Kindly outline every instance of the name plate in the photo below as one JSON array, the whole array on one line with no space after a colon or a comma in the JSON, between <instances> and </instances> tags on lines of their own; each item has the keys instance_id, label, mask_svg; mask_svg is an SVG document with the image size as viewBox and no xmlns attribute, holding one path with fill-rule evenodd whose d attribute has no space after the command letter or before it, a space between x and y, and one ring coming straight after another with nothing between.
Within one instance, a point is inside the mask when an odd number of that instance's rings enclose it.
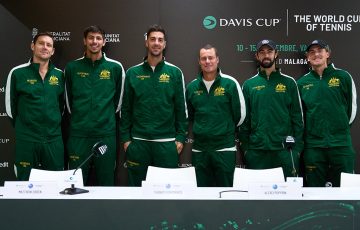
<instances>
[{"instance_id":1,"label":"name plate","mask_svg":"<svg viewBox=\"0 0 360 230\"><path fill-rule=\"evenodd\" d=\"M191 182L168 182L170 183L162 182L156 182L152 181L150 182L146 181L142 181L142 189L143 195L150 197L163 198L188 197L193 196L196 186Z\"/></svg>"},{"instance_id":2,"label":"name plate","mask_svg":"<svg viewBox=\"0 0 360 230\"><path fill-rule=\"evenodd\" d=\"M302 190L298 183L289 183L283 182L279 183L269 182L267 183L249 183L249 188L248 192L249 198L254 199L297 199L302 198Z\"/></svg>"},{"instance_id":3,"label":"name plate","mask_svg":"<svg viewBox=\"0 0 360 230\"><path fill-rule=\"evenodd\" d=\"M57 183L54 181L44 181L40 182L24 181L5 181L3 191L4 198L49 198L49 196L53 196L58 194L58 190Z\"/></svg>"}]
</instances>

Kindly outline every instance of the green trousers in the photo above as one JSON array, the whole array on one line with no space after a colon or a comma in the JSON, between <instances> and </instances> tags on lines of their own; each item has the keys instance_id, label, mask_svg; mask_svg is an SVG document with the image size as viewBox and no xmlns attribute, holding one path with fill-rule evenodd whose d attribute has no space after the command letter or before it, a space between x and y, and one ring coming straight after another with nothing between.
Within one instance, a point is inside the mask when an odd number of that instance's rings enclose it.
<instances>
[{"instance_id":1,"label":"green trousers","mask_svg":"<svg viewBox=\"0 0 360 230\"><path fill-rule=\"evenodd\" d=\"M343 147L321 148L305 148L304 153L305 173L307 186L312 187L322 187L332 185L330 186L339 187L340 185L340 178L341 172L352 173L354 172L355 156L355 152L352 146L345 146Z\"/></svg>"},{"instance_id":2,"label":"green trousers","mask_svg":"<svg viewBox=\"0 0 360 230\"><path fill-rule=\"evenodd\" d=\"M299 157L300 159L299 153L293 152L291 156L290 151L284 149L282 150L260 150L248 149L245 154L246 168L251 169L268 169L273 168L282 167L285 179L287 177L293 177L298 175L299 169Z\"/></svg>"},{"instance_id":3,"label":"green trousers","mask_svg":"<svg viewBox=\"0 0 360 230\"><path fill-rule=\"evenodd\" d=\"M105 154L98 157L94 156L90 159L81 167L83 175L83 180L85 185L87 185L87 180L89 175L89 171L91 164L95 169L96 181L97 185L104 186L114 186L114 178L116 163L116 137L114 136L99 137L95 138L73 137L73 136L69 138L67 146L69 158L69 169L74 169L78 167L91 153L92 148L97 141L102 141L108 146L107 151Z\"/></svg>"},{"instance_id":4,"label":"green trousers","mask_svg":"<svg viewBox=\"0 0 360 230\"><path fill-rule=\"evenodd\" d=\"M211 187L215 186L222 187L232 187L233 183L233 179L236 161L236 151L215 151L200 151L202 152L194 151L192 153L192 164L195 168L196 173L197 185L199 187Z\"/></svg>"},{"instance_id":5,"label":"green trousers","mask_svg":"<svg viewBox=\"0 0 360 230\"><path fill-rule=\"evenodd\" d=\"M126 154L126 161L128 172L128 186L141 186L142 181L145 180L148 166L153 166L167 168L178 168L178 155L176 145L174 141L166 142L160 142L146 141L133 139L127 149Z\"/></svg>"},{"instance_id":6,"label":"green trousers","mask_svg":"<svg viewBox=\"0 0 360 230\"><path fill-rule=\"evenodd\" d=\"M58 140L47 143L32 142L21 140L16 140L15 168L15 174L18 180L25 181L29 179L31 168L55 171L60 171L64 169L64 148L61 136Z\"/></svg>"}]
</instances>

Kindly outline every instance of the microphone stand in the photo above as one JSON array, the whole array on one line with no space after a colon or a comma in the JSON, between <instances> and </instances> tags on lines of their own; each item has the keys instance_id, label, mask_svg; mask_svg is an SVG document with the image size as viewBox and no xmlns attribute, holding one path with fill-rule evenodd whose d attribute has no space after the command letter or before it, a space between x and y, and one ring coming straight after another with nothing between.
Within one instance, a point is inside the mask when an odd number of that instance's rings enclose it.
<instances>
[{"instance_id":1,"label":"microphone stand","mask_svg":"<svg viewBox=\"0 0 360 230\"><path fill-rule=\"evenodd\" d=\"M84 193L88 193L89 191L89 190L78 188L75 187L75 184L71 184L71 187L69 188L65 188L62 192L61 190L60 194L68 195L72 195ZM74 176L76 172L76 171L84 165L84 163L88 161L93 155L93 154L94 153L90 154L88 158L79 165L75 170L73 174Z\"/></svg>"},{"instance_id":2,"label":"microphone stand","mask_svg":"<svg viewBox=\"0 0 360 230\"><path fill-rule=\"evenodd\" d=\"M73 174L74 176L76 172L76 171L82 167L93 155L98 156L105 154L107 150L107 145L100 141L99 140L92 148L92 153L76 168ZM62 192L61 190L60 194L69 195L74 195L84 193L88 193L89 191L89 190L78 188L75 187L75 184L71 184L71 187L69 188L65 188Z\"/></svg>"},{"instance_id":3,"label":"microphone stand","mask_svg":"<svg viewBox=\"0 0 360 230\"><path fill-rule=\"evenodd\" d=\"M289 150L292 162L292 166L293 168L292 173L294 177L298 177L297 171L295 167L293 154L292 149L292 148L295 144L295 141L293 137L291 136L287 136L284 141L283 146L288 150Z\"/></svg>"}]
</instances>

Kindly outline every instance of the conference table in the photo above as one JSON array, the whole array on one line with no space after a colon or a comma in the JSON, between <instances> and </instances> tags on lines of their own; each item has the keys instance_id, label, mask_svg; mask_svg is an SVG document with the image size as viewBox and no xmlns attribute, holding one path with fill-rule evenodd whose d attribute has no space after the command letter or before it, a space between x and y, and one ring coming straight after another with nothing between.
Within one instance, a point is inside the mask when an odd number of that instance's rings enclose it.
<instances>
[{"instance_id":1,"label":"conference table","mask_svg":"<svg viewBox=\"0 0 360 230\"><path fill-rule=\"evenodd\" d=\"M360 229L360 188L301 188L301 197L294 199L277 199L249 198L248 193L231 188L214 187L210 188L196 188L191 194L184 196L177 196L147 195L141 187L85 187L89 192L84 194L70 195L55 194L33 198L32 197L24 198L8 195L4 196L4 187L0 187L0 229L117 229L306 229Z\"/></svg>"}]
</instances>

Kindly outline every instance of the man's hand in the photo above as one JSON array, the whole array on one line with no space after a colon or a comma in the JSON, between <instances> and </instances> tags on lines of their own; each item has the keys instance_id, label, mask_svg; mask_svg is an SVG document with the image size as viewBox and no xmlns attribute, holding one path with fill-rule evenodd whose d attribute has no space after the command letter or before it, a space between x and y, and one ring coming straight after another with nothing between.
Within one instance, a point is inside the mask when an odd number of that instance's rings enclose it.
<instances>
[{"instance_id":1,"label":"man's hand","mask_svg":"<svg viewBox=\"0 0 360 230\"><path fill-rule=\"evenodd\" d=\"M129 145L130 145L131 141L128 141L124 143L123 146L125 152L126 152Z\"/></svg>"},{"instance_id":2,"label":"man's hand","mask_svg":"<svg viewBox=\"0 0 360 230\"><path fill-rule=\"evenodd\" d=\"M178 154L180 154L183 148L183 143L176 141L175 142L177 149Z\"/></svg>"}]
</instances>

